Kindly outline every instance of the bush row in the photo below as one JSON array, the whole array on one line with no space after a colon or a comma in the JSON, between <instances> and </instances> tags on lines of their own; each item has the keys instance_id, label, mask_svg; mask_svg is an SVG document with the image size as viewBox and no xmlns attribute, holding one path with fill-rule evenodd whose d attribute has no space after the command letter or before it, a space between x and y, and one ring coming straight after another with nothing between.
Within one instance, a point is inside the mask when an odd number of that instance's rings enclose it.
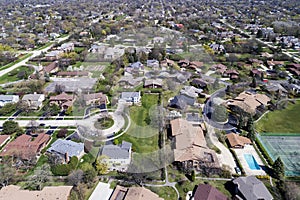
<instances>
[{"instance_id":1,"label":"bush row","mask_svg":"<svg viewBox=\"0 0 300 200\"><path fill-rule=\"evenodd\" d=\"M233 155L237 163L237 164L241 171L241 174L244 175L246 174L241 163L240 162L235 152L235 151L230 148L230 151Z\"/></svg>"},{"instance_id":2,"label":"bush row","mask_svg":"<svg viewBox=\"0 0 300 200\"><path fill-rule=\"evenodd\" d=\"M257 137L255 140L255 142L260 151L263 155L264 157L267 161L270 166L274 165L273 164L273 161L262 144L261 143Z\"/></svg>"}]
</instances>

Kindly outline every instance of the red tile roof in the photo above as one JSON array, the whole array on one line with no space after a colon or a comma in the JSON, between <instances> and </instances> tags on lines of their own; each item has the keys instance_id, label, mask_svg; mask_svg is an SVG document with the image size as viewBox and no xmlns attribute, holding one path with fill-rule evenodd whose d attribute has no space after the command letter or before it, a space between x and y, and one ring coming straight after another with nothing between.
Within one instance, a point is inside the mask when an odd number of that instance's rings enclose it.
<instances>
[{"instance_id":1,"label":"red tile roof","mask_svg":"<svg viewBox=\"0 0 300 200\"><path fill-rule=\"evenodd\" d=\"M21 158L27 160L36 155L47 143L50 139L50 136L44 133L40 133L36 138L24 134L18 137L13 141L7 144L4 148L0 154L0 156L6 156L6 155L10 156L14 155L15 156L21 156Z\"/></svg>"}]
</instances>

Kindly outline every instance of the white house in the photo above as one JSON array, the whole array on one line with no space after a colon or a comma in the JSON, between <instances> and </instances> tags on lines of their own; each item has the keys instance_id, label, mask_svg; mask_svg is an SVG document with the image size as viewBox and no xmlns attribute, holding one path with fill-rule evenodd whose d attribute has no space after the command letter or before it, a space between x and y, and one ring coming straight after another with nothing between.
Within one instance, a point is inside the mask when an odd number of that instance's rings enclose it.
<instances>
[{"instance_id":1,"label":"white house","mask_svg":"<svg viewBox=\"0 0 300 200\"><path fill-rule=\"evenodd\" d=\"M26 102L28 105L30 109L36 110L41 108L43 104L42 103L45 99L45 95L43 94L27 94L23 96L22 101L22 102Z\"/></svg>"},{"instance_id":2,"label":"white house","mask_svg":"<svg viewBox=\"0 0 300 200\"><path fill-rule=\"evenodd\" d=\"M17 103L19 100L19 96L17 95L0 95L0 107L2 107L6 104L11 103Z\"/></svg>"},{"instance_id":3,"label":"white house","mask_svg":"<svg viewBox=\"0 0 300 200\"><path fill-rule=\"evenodd\" d=\"M122 92L121 97L122 100L124 100L129 103L136 103L140 102L141 98L140 91L138 92Z\"/></svg>"},{"instance_id":4,"label":"white house","mask_svg":"<svg viewBox=\"0 0 300 200\"><path fill-rule=\"evenodd\" d=\"M108 170L113 171L111 170L125 171L128 169L127 168L131 161L131 152L132 144L128 142L124 141L123 141L121 145L104 145L104 146L102 150L101 155L104 156L103 162L105 162L108 166Z\"/></svg>"}]
</instances>

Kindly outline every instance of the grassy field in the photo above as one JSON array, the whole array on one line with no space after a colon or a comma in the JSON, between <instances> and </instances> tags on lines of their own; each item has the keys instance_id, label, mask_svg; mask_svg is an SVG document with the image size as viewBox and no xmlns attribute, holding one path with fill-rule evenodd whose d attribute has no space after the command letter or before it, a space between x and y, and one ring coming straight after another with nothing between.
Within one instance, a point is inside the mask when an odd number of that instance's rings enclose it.
<instances>
[{"instance_id":1,"label":"grassy field","mask_svg":"<svg viewBox=\"0 0 300 200\"><path fill-rule=\"evenodd\" d=\"M23 78L20 76L18 76L19 72L20 72L24 71L25 73L24 77L26 80L28 76L34 72L34 69L26 66L21 66L17 68L8 73L3 75L3 76L0 77L0 84L5 83L21 80Z\"/></svg>"},{"instance_id":2,"label":"grassy field","mask_svg":"<svg viewBox=\"0 0 300 200\"><path fill-rule=\"evenodd\" d=\"M255 124L256 129L259 133L263 132L270 133L300 133L300 127L299 123L300 115L300 101L296 101L296 103L295 104L289 103L288 107L285 109L267 113L266 115Z\"/></svg>"},{"instance_id":3,"label":"grassy field","mask_svg":"<svg viewBox=\"0 0 300 200\"><path fill-rule=\"evenodd\" d=\"M118 138L118 142L122 142L122 140L129 142L131 142L133 146L133 151L139 153L147 153L152 152L158 149L158 130L155 128L151 126L146 123L146 120L149 115L149 111L153 105L156 105L158 100L158 95L150 94L144 94L142 98L142 106L133 106L130 108L130 112L131 124L126 134L125 134Z\"/></svg>"}]
</instances>

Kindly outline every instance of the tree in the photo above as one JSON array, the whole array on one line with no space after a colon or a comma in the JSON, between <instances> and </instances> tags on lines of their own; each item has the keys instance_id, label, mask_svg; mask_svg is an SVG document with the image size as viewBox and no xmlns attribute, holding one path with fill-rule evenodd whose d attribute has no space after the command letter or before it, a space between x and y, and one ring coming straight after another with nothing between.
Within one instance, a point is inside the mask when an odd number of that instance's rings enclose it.
<instances>
[{"instance_id":1,"label":"tree","mask_svg":"<svg viewBox=\"0 0 300 200\"><path fill-rule=\"evenodd\" d=\"M213 89L218 89L220 85L219 83L220 79L218 78L216 78L213 84Z\"/></svg>"},{"instance_id":2,"label":"tree","mask_svg":"<svg viewBox=\"0 0 300 200\"><path fill-rule=\"evenodd\" d=\"M212 114L212 119L218 122L224 122L226 121L228 117L226 116L228 115L227 110L224 106L220 105L214 105L214 112Z\"/></svg>"},{"instance_id":3,"label":"tree","mask_svg":"<svg viewBox=\"0 0 300 200\"><path fill-rule=\"evenodd\" d=\"M195 170L192 170L191 175L191 181L194 182L196 178Z\"/></svg>"},{"instance_id":4,"label":"tree","mask_svg":"<svg viewBox=\"0 0 300 200\"><path fill-rule=\"evenodd\" d=\"M99 175L106 174L108 170L108 166L107 164L103 162L104 157L102 156L98 157L98 158L95 164L96 171L97 171Z\"/></svg>"},{"instance_id":5,"label":"tree","mask_svg":"<svg viewBox=\"0 0 300 200\"><path fill-rule=\"evenodd\" d=\"M1 131L5 134L9 134L9 135L14 133L21 134L22 134L22 131L21 126L20 128L18 122L12 121L5 121L3 124L3 131Z\"/></svg>"},{"instance_id":6,"label":"tree","mask_svg":"<svg viewBox=\"0 0 300 200\"><path fill-rule=\"evenodd\" d=\"M258 38L262 38L263 34L261 29L260 28L257 32L256 37Z\"/></svg>"},{"instance_id":7,"label":"tree","mask_svg":"<svg viewBox=\"0 0 300 200\"><path fill-rule=\"evenodd\" d=\"M51 173L50 169L50 165L46 164L42 165L44 166L38 168L34 171L34 175L30 176L29 178L28 185L27 183L26 188L28 188L36 190L41 190L43 186L43 184L51 180L52 173Z\"/></svg>"},{"instance_id":8,"label":"tree","mask_svg":"<svg viewBox=\"0 0 300 200\"><path fill-rule=\"evenodd\" d=\"M275 161L272 166L273 172L274 177L280 180L282 180L284 177L284 165L280 157L278 157Z\"/></svg>"},{"instance_id":9,"label":"tree","mask_svg":"<svg viewBox=\"0 0 300 200\"><path fill-rule=\"evenodd\" d=\"M256 88L257 86L256 78L254 77L252 77L252 80L251 87Z\"/></svg>"},{"instance_id":10,"label":"tree","mask_svg":"<svg viewBox=\"0 0 300 200\"><path fill-rule=\"evenodd\" d=\"M83 171L79 169L80 170L75 170L71 172L72 173L68 175L68 181L71 185L76 186L80 185L78 184L82 182L84 176L84 172Z\"/></svg>"},{"instance_id":11,"label":"tree","mask_svg":"<svg viewBox=\"0 0 300 200\"><path fill-rule=\"evenodd\" d=\"M62 130L61 128L57 134L57 138L65 138L68 132L69 131L65 128L62 128Z\"/></svg>"},{"instance_id":12,"label":"tree","mask_svg":"<svg viewBox=\"0 0 300 200\"><path fill-rule=\"evenodd\" d=\"M11 157L4 157L2 161L4 164L0 166L0 188L8 185L11 184L15 177L16 171L14 167L12 167L11 161Z\"/></svg>"}]
</instances>

